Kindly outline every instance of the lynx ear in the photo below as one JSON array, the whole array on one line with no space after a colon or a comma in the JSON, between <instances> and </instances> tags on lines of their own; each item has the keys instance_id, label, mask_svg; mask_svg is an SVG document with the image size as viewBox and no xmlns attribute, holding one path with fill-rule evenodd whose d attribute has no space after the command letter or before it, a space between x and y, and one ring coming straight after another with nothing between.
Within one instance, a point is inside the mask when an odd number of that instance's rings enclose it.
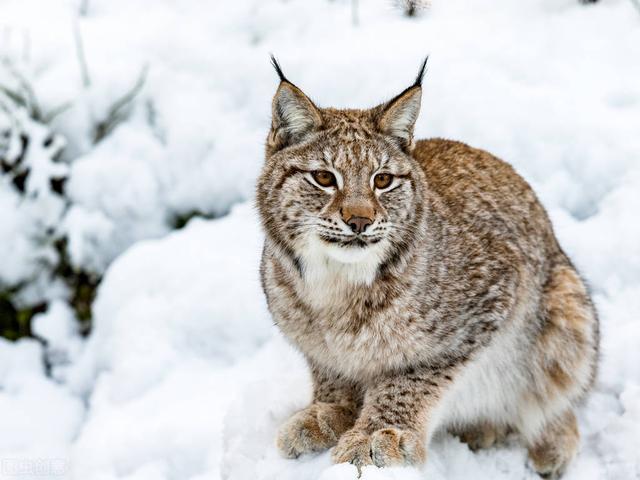
<instances>
[{"instance_id":1,"label":"lynx ear","mask_svg":"<svg viewBox=\"0 0 640 480\"><path fill-rule=\"evenodd\" d=\"M273 99L272 108L272 126L268 140L269 146L275 149L280 149L298 143L311 133L322 125L322 118L319 110L305 94L285 77L275 58L271 56L272 63L280 78L281 82Z\"/></svg>"},{"instance_id":2,"label":"lynx ear","mask_svg":"<svg viewBox=\"0 0 640 480\"><path fill-rule=\"evenodd\" d=\"M420 109L422 89L421 86L428 57L424 61L413 85L406 89L400 94L382 106L378 121L378 127L381 132L397 139L404 150L409 151L413 148L413 137L414 127L419 114Z\"/></svg>"}]
</instances>

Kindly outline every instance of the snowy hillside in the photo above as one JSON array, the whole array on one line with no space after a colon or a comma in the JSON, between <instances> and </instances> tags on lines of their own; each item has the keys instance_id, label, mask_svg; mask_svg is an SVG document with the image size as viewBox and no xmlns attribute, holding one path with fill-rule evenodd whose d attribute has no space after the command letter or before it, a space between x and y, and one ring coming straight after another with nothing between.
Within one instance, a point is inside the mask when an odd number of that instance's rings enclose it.
<instances>
[{"instance_id":1,"label":"snowy hillside","mask_svg":"<svg viewBox=\"0 0 640 480\"><path fill-rule=\"evenodd\" d=\"M369 107L396 94L409 84L425 54L430 54L417 137L444 136L485 149L510 162L533 185L551 215L559 240L590 284L602 321L602 363L596 390L579 413L582 441L579 456L567 473L566 479L640 479L640 100L640 14L632 0L602 0L589 6L574 0L436 0L418 16L408 18L393 0L238 0L233 2L184 0L2 0L0 8L0 210L0 306L33 314L30 336L12 342L0 337L0 479L56 478L90 480L318 479L347 480L358 478L355 466L331 464L329 453L288 461L279 456L273 443L277 426L310 399L310 381L302 359L273 328L259 284L258 267L262 237L253 206L253 185L260 168L277 78L269 63L269 53L276 53L287 75L322 106ZM526 463L526 452L515 442L476 453L444 432L433 440L424 469L364 469L364 480L538 479ZM89 336L80 335L81 305L78 277L92 289L99 281Z\"/></svg>"}]
</instances>

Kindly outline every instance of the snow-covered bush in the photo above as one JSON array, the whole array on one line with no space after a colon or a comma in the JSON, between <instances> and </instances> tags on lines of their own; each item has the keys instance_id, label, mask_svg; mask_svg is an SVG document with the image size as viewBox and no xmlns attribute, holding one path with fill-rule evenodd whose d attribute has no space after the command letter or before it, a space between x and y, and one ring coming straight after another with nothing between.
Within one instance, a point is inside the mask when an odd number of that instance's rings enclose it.
<instances>
[{"instance_id":1,"label":"snow-covered bush","mask_svg":"<svg viewBox=\"0 0 640 480\"><path fill-rule=\"evenodd\" d=\"M69 182L76 158L65 154L66 139L51 126L57 115L73 109L98 111L90 119L87 131L93 150L130 116L137 96L144 85L146 68L132 88L101 110L94 107L89 83L84 83L76 98L48 111L43 108L28 77L29 65L18 65L6 56L0 64L0 209L3 215L0 230L0 335L13 339L32 334L31 320L34 315L45 310L51 301L64 300L73 308L84 330L88 331L95 290L109 261L128 245L113 245L107 259L81 254L83 241L101 238L110 227L100 216L100 212L87 212L77 205L74 196L68 192L70 184L74 192L82 188L93 191L99 180L94 176L94 184L85 185L75 177ZM143 238L150 235L148 231L140 234Z\"/></svg>"},{"instance_id":2,"label":"snow-covered bush","mask_svg":"<svg viewBox=\"0 0 640 480\"><path fill-rule=\"evenodd\" d=\"M41 106L31 81L8 57L0 65L0 208L3 212L3 221L0 227L0 262L3 267L0 271L1 332L4 337L15 338L31 334L30 320L33 315L46 309L49 302L62 298L71 305L87 330L95 290L106 265L74 258L70 239L75 239L78 228L91 229L94 236L101 235L100 222L80 218L73 197L67 193L74 158L63 155L67 140L50 125L56 116L68 109L91 107L85 94L48 112ZM132 89L114 101L104 113L90 122L91 144L96 145L113 132L118 125L127 119L134 100L145 82L142 75Z\"/></svg>"},{"instance_id":3,"label":"snow-covered bush","mask_svg":"<svg viewBox=\"0 0 640 480\"><path fill-rule=\"evenodd\" d=\"M224 179L211 185L207 195L194 195L193 182L202 185L202 172L192 169L194 162L206 162L205 168L210 168L210 146L200 147L201 153L174 160L167 149L170 139L165 136L161 114L152 95L143 94L148 72L147 66L127 83L116 77L117 89L109 77L92 78L80 33L76 28L74 38L81 81L63 95L49 97L43 88L50 111L43 107L36 93L36 86L42 83L42 74L30 63L5 57L0 65L0 204L2 211L0 265L0 334L12 339L31 334L30 322L33 315L45 310L51 300L62 299L73 308L85 332L89 329L92 302L101 277L113 259L138 240L157 237L184 226L192 217L214 217L227 212L231 205L243 197L237 184ZM199 141L204 145L211 142L204 138Z\"/></svg>"},{"instance_id":4,"label":"snow-covered bush","mask_svg":"<svg viewBox=\"0 0 640 480\"><path fill-rule=\"evenodd\" d=\"M45 123L50 115L42 111L29 84L10 64L0 65L0 210L2 214L0 225L0 301L4 307L0 317L3 336L14 337L30 333L29 321L32 314L40 309L50 296L62 293L63 286L54 273L60 266L62 258L59 246L62 236L59 227L65 211L67 202L64 196L64 184L68 174L68 166L59 159L65 140Z\"/></svg>"},{"instance_id":5,"label":"snow-covered bush","mask_svg":"<svg viewBox=\"0 0 640 480\"><path fill-rule=\"evenodd\" d=\"M413 17L417 15L423 11L427 8L429 2L426 0L395 0L395 3L399 9L400 8L405 15L409 17Z\"/></svg>"}]
</instances>

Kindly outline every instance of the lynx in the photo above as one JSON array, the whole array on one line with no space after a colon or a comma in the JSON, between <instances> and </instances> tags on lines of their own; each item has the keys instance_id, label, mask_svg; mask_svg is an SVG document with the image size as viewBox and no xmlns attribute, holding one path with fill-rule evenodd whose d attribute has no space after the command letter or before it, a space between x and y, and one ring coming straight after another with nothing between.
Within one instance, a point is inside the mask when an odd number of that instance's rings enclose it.
<instances>
[{"instance_id":1,"label":"lynx","mask_svg":"<svg viewBox=\"0 0 640 480\"><path fill-rule=\"evenodd\" d=\"M281 81L272 103L272 123L266 144L266 159L257 187L257 203L265 234L261 271L262 284L273 319L289 341L306 357L313 381L312 404L292 416L279 430L276 446L288 458L332 448L333 461L375 466L418 465L425 461L428 443L436 430L445 429L457 435L472 448L489 447L507 432L522 440L535 471L546 477L560 477L580 445L575 409L591 388L596 374L599 333L597 315L583 280L559 245L547 215L530 186L509 165L486 152L455 141L436 139L414 141L414 126L420 110L425 61L414 83L390 101L367 110L319 108L284 75L276 60L272 61Z\"/></svg>"}]
</instances>

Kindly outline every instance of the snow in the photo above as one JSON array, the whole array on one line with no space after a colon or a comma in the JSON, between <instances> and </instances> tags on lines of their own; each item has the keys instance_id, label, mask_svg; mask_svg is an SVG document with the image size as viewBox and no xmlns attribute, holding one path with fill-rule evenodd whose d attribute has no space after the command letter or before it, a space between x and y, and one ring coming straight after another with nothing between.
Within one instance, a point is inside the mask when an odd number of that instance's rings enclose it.
<instances>
[{"instance_id":1,"label":"snow","mask_svg":"<svg viewBox=\"0 0 640 480\"><path fill-rule=\"evenodd\" d=\"M21 340L12 344L0 338L0 423L2 430L0 437L0 478L9 478L19 474L25 478L37 478L40 471L65 473L69 466L68 457L73 439L83 420L84 408L81 399L71 393L68 387L54 383L45 375L42 359L43 353L40 344L34 340Z\"/></svg>"},{"instance_id":2,"label":"snow","mask_svg":"<svg viewBox=\"0 0 640 480\"><path fill-rule=\"evenodd\" d=\"M640 479L640 248L640 56L640 16L629 0L603 0L587 7L576 0L467 1L437 0L419 18L406 19L386 1L358 2L355 26L350 0L249 0L226 2L89 0L86 16L77 16L81 1L7 0L0 7L0 59L10 59L30 80L44 112L69 104L47 127L20 113L20 130L0 108L0 129L13 128L9 145L0 136L0 153L15 158L19 131L39 139L26 160L36 173L26 188L37 196L18 195L4 174L0 181L0 288L26 284L22 301L50 299L48 310L34 318L36 340L0 341L0 479L22 477L116 480L290 479L353 480L358 471L351 465L332 465L328 453L291 460L280 458L273 441L279 424L309 401L312 386L303 360L272 325L259 284L258 268L262 239L253 204L253 186L261 164L276 79L267 55L275 52L287 76L322 106L369 107L400 92L413 79L424 55L430 54L417 137L444 136L482 147L509 161L530 181L548 209L560 241L590 284L602 321L602 361L596 389L579 413L582 447L566 479ZM526 464L526 453L513 438L506 445L474 453L454 437L440 433L430 446L426 466L416 469L363 469L362 480L538 478ZM93 309L93 330L86 340L81 336L63 285L48 280L57 251L38 236L49 227L67 238L72 267L104 276ZM146 67L145 81L120 124L95 144L95 125L105 119L114 103L133 88ZM45 191L47 179L67 173L67 202ZM74 43L74 27L81 37L91 84L84 85ZM60 143L44 144L51 131L66 143L60 163L51 161ZM180 231L174 227L195 212L217 219L192 218ZM1 64L0 83L16 81Z\"/></svg>"},{"instance_id":3,"label":"snow","mask_svg":"<svg viewBox=\"0 0 640 480\"><path fill-rule=\"evenodd\" d=\"M33 335L44 343L44 354L48 361L51 377L64 381L67 368L77 360L84 347L83 340L80 335L73 310L68 304L60 300L55 300L50 303L46 312L37 314L33 317L31 326Z\"/></svg>"}]
</instances>

